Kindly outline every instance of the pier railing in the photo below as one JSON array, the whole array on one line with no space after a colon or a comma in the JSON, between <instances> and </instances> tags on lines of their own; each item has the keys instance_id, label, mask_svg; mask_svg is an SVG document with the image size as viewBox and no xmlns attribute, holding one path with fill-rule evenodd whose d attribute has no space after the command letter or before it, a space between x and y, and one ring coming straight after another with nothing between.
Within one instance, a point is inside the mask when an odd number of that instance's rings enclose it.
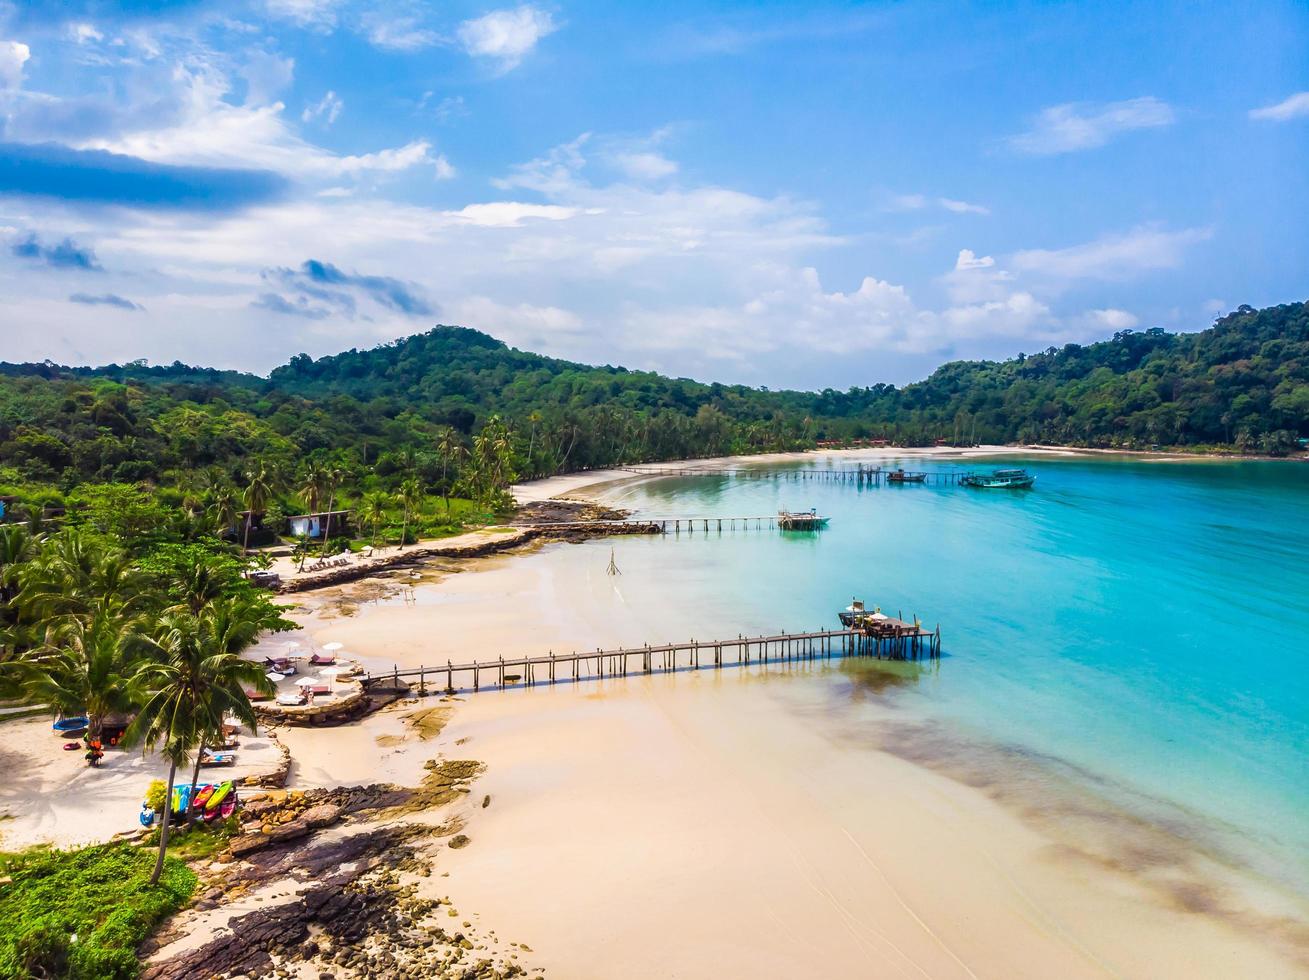
<instances>
[{"instance_id":1,"label":"pier railing","mask_svg":"<svg viewBox=\"0 0 1309 980\"><path fill-rule=\"evenodd\" d=\"M965 478L972 475L972 471L952 470L904 471L873 467L796 468L791 469L745 468L680 468L625 466L618 469L638 475L652 477L666 476L671 477L712 476L766 482L831 482L864 486L879 486L884 483L895 484L905 483L914 484L927 483L944 486L960 486ZM892 473L901 474L909 480L888 480Z\"/></svg>"},{"instance_id":2,"label":"pier railing","mask_svg":"<svg viewBox=\"0 0 1309 980\"><path fill-rule=\"evenodd\" d=\"M365 687L416 682L423 691L432 684L449 693L581 680L704 669L862 657L903 660L940 657L941 648L940 627L931 632L919 624L889 619L862 627L704 641L693 640L681 643L519 657L415 667L368 674L363 678Z\"/></svg>"}]
</instances>

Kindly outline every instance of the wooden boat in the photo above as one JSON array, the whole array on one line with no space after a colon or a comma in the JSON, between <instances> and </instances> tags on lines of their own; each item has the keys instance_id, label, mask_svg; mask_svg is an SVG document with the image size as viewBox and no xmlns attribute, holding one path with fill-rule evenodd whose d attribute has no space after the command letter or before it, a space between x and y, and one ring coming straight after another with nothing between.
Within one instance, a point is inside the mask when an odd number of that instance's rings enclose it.
<instances>
[{"instance_id":1,"label":"wooden boat","mask_svg":"<svg viewBox=\"0 0 1309 980\"><path fill-rule=\"evenodd\" d=\"M977 488L1021 489L1032 488L1036 478L1022 469L1000 469L988 474L971 474L962 478L961 483L966 486Z\"/></svg>"},{"instance_id":2,"label":"wooden boat","mask_svg":"<svg viewBox=\"0 0 1309 980\"><path fill-rule=\"evenodd\" d=\"M888 483L911 484L922 484L926 482L926 473L908 473L902 469L898 469L888 473L886 478Z\"/></svg>"},{"instance_id":3,"label":"wooden boat","mask_svg":"<svg viewBox=\"0 0 1309 980\"><path fill-rule=\"evenodd\" d=\"M777 526L783 530L814 530L827 526L829 518L819 516L814 508L807 512L795 512L779 511L777 519Z\"/></svg>"}]
</instances>

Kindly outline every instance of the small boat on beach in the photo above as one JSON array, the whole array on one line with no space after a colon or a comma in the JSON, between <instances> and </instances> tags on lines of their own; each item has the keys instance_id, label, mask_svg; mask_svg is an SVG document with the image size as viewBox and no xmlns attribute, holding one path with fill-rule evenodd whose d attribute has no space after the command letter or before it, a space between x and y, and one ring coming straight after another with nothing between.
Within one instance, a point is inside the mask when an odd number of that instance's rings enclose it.
<instances>
[{"instance_id":1,"label":"small boat on beach","mask_svg":"<svg viewBox=\"0 0 1309 980\"><path fill-rule=\"evenodd\" d=\"M1035 481L1035 476L1022 469L1000 469L988 474L970 474L962 478L960 482L965 486L977 488L1022 489L1027 489L1032 487Z\"/></svg>"},{"instance_id":2,"label":"small boat on beach","mask_svg":"<svg viewBox=\"0 0 1309 980\"><path fill-rule=\"evenodd\" d=\"M888 473L886 478L888 483L905 484L925 484L927 473L914 473L906 472L901 468Z\"/></svg>"},{"instance_id":3,"label":"small boat on beach","mask_svg":"<svg viewBox=\"0 0 1309 980\"><path fill-rule=\"evenodd\" d=\"M780 530L816 530L826 526L830 518L818 516L815 508L807 512L797 512L779 511L777 518L777 525Z\"/></svg>"}]
</instances>

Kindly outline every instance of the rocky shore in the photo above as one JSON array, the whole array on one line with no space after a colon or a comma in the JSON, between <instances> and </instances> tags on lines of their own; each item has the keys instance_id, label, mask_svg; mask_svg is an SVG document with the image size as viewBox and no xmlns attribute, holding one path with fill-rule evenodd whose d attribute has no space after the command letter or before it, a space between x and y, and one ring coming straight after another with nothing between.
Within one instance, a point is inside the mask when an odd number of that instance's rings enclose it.
<instances>
[{"instance_id":1,"label":"rocky shore","mask_svg":"<svg viewBox=\"0 0 1309 980\"><path fill-rule=\"evenodd\" d=\"M250 798L240 811L241 831L217 859L198 869L203 881L198 899L140 950L145 980L190 980L201 977L293 978L447 978L451 980L496 980L544 973L529 966L530 947L505 942L462 916L438 885L441 850L471 845L459 822L440 811L465 796L484 766L473 760L431 761L418 788L381 784L295 792L277 791Z\"/></svg>"}]
</instances>

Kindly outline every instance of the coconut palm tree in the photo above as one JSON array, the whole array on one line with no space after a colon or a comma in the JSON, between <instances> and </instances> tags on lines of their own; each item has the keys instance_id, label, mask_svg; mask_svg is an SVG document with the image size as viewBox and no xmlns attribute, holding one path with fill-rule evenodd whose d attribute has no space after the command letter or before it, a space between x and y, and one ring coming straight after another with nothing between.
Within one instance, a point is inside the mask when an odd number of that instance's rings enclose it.
<instances>
[{"instance_id":1,"label":"coconut palm tree","mask_svg":"<svg viewBox=\"0 0 1309 980\"><path fill-rule=\"evenodd\" d=\"M422 489L415 477L409 477L400 486L399 495L404 511L401 541L398 550L402 550L407 540L407 529L411 514L420 507L423 497Z\"/></svg>"},{"instance_id":2,"label":"coconut palm tree","mask_svg":"<svg viewBox=\"0 0 1309 980\"><path fill-rule=\"evenodd\" d=\"M457 468L462 459L466 457L467 452L453 427L446 426L441 429L439 433L436 447L442 463L442 490L447 520L449 516L450 482L448 478L449 469L452 465Z\"/></svg>"},{"instance_id":3,"label":"coconut palm tree","mask_svg":"<svg viewBox=\"0 0 1309 980\"><path fill-rule=\"evenodd\" d=\"M319 512L321 502L325 492L326 478L326 471L319 464L310 464L302 474L297 492L305 505L307 512L311 514Z\"/></svg>"},{"instance_id":4,"label":"coconut palm tree","mask_svg":"<svg viewBox=\"0 0 1309 980\"><path fill-rule=\"evenodd\" d=\"M325 487L328 497L328 502L325 525L323 529L322 546L322 553L325 554L329 543L333 508L335 504L335 495L345 478L345 472L339 467L333 467L325 472Z\"/></svg>"},{"instance_id":5,"label":"coconut palm tree","mask_svg":"<svg viewBox=\"0 0 1309 980\"><path fill-rule=\"evenodd\" d=\"M209 509L215 527L219 534L223 534L236 525L238 513L239 498L235 490L228 483L217 483L210 488L209 495Z\"/></svg>"},{"instance_id":6,"label":"coconut palm tree","mask_svg":"<svg viewBox=\"0 0 1309 980\"><path fill-rule=\"evenodd\" d=\"M258 723L246 692L247 686L271 693L271 687L261 666L238 655L255 641L264 623L248 600L227 597L208 604L198 615L179 607L162 614L150 638L154 656L144 662L133 678L132 692L141 706L125 737L128 742L159 750L170 763L165 809L161 827L160 848L151 883L156 883L161 872L170 829L172 793L178 767L195 754L192 791L198 779L199 763L205 744L221 734L224 716L231 714L252 728Z\"/></svg>"},{"instance_id":7,"label":"coconut palm tree","mask_svg":"<svg viewBox=\"0 0 1309 980\"><path fill-rule=\"evenodd\" d=\"M264 513L274 493L272 475L265 464L261 463L257 467L246 473L248 483L244 493L244 501L246 508L242 546L242 555L247 554L249 535L256 513Z\"/></svg>"},{"instance_id":8,"label":"coconut palm tree","mask_svg":"<svg viewBox=\"0 0 1309 980\"><path fill-rule=\"evenodd\" d=\"M379 527L387 518L387 509L390 503L389 499L383 492L376 491L363 498L361 519L367 523L371 523L373 532L371 543L375 549Z\"/></svg>"},{"instance_id":9,"label":"coconut palm tree","mask_svg":"<svg viewBox=\"0 0 1309 980\"><path fill-rule=\"evenodd\" d=\"M99 606L87 617L67 616L50 623L40 645L25 654L19 664L20 686L23 698L30 703L47 705L60 716L85 715L88 721L88 733L92 739L99 739L106 716L132 709L131 680L146 646L141 619L123 614L110 603Z\"/></svg>"}]
</instances>

